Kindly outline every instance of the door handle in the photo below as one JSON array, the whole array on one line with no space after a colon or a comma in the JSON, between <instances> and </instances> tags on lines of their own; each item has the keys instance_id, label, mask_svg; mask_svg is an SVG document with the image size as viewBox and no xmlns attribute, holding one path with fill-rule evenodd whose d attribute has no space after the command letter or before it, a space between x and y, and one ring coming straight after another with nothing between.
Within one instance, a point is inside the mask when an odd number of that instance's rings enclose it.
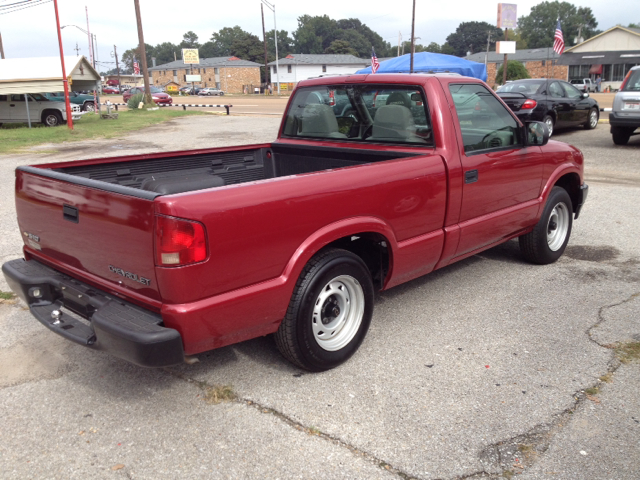
<instances>
[{"instance_id":1,"label":"door handle","mask_svg":"<svg viewBox=\"0 0 640 480\"><path fill-rule=\"evenodd\" d=\"M15 107L15 104L11 104L8 106L12 107Z\"/></svg>"},{"instance_id":2,"label":"door handle","mask_svg":"<svg viewBox=\"0 0 640 480\"><path fill-rule=\"evenodd\" d=\"M478 181L478 170L471 170L465 172L465 184L474 183Z\"/></svg>"}]
</instances>

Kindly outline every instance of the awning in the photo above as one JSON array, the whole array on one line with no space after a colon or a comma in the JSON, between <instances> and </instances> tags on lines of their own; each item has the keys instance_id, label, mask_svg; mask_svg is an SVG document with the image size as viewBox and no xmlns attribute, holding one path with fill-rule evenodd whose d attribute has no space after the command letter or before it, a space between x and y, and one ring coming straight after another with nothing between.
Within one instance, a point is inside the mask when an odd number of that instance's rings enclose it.
<instances>
[{"instance_id":1,"label":"awning","mask_svg":"<svg viewBox=\"0 0 640 480\"><path fill-rule=\"evenodd\" d=\"M602 74L602 72L603 68L601 64L593 64L590 69L589 72L589 74Z\"/></svg>"},{"instance_id":2,"label":"awning","mask_svg":"<svg viewBox=\"0 0 640 480\"><path fill-rule=\"evenodd\" d=\"M36 58L0 59L0 94L48 93L64 91L60 57L42 57ZM65 57L65 67L69 82L70 90L97 90L100 82L100 76L93 68L84 56L76 57Z\"/></svg>"}]
</instances>

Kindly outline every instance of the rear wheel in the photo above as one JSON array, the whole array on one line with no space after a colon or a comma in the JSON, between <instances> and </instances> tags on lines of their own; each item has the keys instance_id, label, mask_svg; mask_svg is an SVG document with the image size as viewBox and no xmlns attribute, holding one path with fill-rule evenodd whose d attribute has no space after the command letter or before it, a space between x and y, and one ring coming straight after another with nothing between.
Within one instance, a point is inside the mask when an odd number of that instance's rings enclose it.
<instances>
[{"instance_id":1,"label":"rear wheel","mask_svg":"<svg viewBox=\"0 0 640 480\"><path fill-rule=\"evenodd\" d=\"M586 123L584 125L586 129L595 129L598 124L599 116L599 112L597 108L592 108L589 113L588 119Z\"/></svg>"},{"instance_id":2,"label":"rear wheel","mask_svg":"<svg viewBox=\"0 0 640 480\"><path fill-rule=\"evenodd\" d=\"M626 127L621 127L611 126L611 130L613 141L616 145L625 145L629 142L630 137L634 130Z\"/></svg>"},{"instance_id":3,"label":"rear wheel","mask_svg":"<svg viewBox=\"0 0 640 480\"><path fill-rule=\"evenodd\" d=\"M554 122L555 124L553 117L549 115L545 115L542 121L547 125L549 132L549 136L550 138L552 134L554 129Z\"/></svg>"},{"instance_id":4,"label":"rear wheel","mask_svg":"<svg viewBox=\"0 0 640 480\"><path fill-rule=\"evenodd\" d=\"M42 121L44 125L50 127L57 126L63 123L63 119L61 113L58 111L45 111L42 116Z\"/></svg>"},{"instance_id":5,"label":"rear wheel","mask_svg":"<svg viewBox=\"0 0 640 480\"><path fill-rule=\"evenodd\" d=\"M560 187L553 187L545 205L542 216L532 231L519 237L520 250L528 261L538 264L549 264L554 262L563 254L571 234L573 214L571 199L567 191Z\"/></svg>"},{"instance_id":6,"label":"rear wheel","mask_svg":"<svg viewBox=\"0 0 640 480\"><path fill-rule=\"evenodd\" d=\"M369 328L373 310L374 291L370 272L360 257L348 251L339 249L331 249L314 256L305 267L297 282L285 317L275 335L276 344L283 356L296 365L311 371L323 371L336 367L350 358L360 346Z\"/></svg>"}]
</instances>

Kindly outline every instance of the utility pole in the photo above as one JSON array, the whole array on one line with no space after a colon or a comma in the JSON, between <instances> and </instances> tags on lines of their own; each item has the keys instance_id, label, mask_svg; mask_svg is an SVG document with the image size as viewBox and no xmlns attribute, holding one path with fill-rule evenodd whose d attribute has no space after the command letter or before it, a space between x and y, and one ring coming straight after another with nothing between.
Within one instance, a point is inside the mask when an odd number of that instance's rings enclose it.
<instances>
[{"instance_id":1,"label":"utility pole","mask_svg":"<svg viewBox=\"0 0 640 480\"><path fill-rule=\"evenodd\" d=\"M412 21L411 44L410 68L410 73L414 73L414 55L415 39L414 35L415 31L415 0L413 0Z\"/></svg>"},{"instance_id":2,"label":"utility pole","mask_svg":"<svg viewBox=\"0 0 640 480\"><path fill-rule=\"evenodd\" d=\"M402 36L400 31L399 30L398 45L397 52L397 56L400 56L400 47L402 40Z\"/></svg>"},{"instance_id":3,"label":"utility pole","mask_svg":"<svg viewBox=\"0 0 640 480\"><path fill-rule=\"evenodd\" d=\"M485 58L485 67L487 67L488 63L488 56L490 45L491 35L491 31L488 32L487 46Z\"/></svg>"},{"instance_id":4,"label":"utility pole","mask_svg":"<svg viewBox=\"0 0 640 480\"><path fill-rule=\"evenodd\" d=\"M504 54L503 73L503 85L506 84L507 76L508 57L507 54ZM509 40L508 39L508 30L509 29L505 28L505 41Z\"/></svg>"},{"instance_id":5,"label":"utility pole","mask_svg":"<svg viewBox=\"0 0 640 480\"><path fill-rule=\"evenodd\" d=\"M140 47L139 46L141 59L144 84L145 89L144 102L147 105L151 105L153 102L151 95L148 74L145 45L144 40L143 33L140 10L139 0L134 0L139 41Z\"/></svg>"},{"instance_id":6,"label":"utility pole","mask_svg":"<svg viewBox=\"0 0 640 480\"><path fill-rule=\"evenodd\" d=\"M269 76L268 58L267 51L267 42L265 30L264 13L263 8L263 4L261 3L262 26L263 32L264 53L265 63L265 95L267 94L268 90L266 87L267 80Z\"/></svg>"},{"instance_id":7,"label":"utility pole","mask_svg":"<svg viewBox=\"0 0 640 480\"><path fill-rule=\"evenodd\" d=\"M71 104L69 101L69 81L67 78L67 73L64 67L64 51L62 48L62 33L60 30L60 18L58 14L58 0L53 0L53 8L56 13L56 25L58 32L58 44L60 48L60 62L62 66L62 85L64 88L64 101L67 113L67 125L69 128L69 130L73 130L73 118L71 115Z\"/></svg>"},{"instance_id":8,"label":"utility pole","mask_svg":"<svg viewBox=\"0 0 640 480\"><path fill-rule=\"evenodd\" d=\"M79 56L79 52L81 49L79 47L77 41L76 43L76 47L73 49L76 51L77 57Z\"/></svg>"},{"instance_id":9,"label":"utility pole","mask_svg":"<svg viewBox=\"0 0 640 480\"><path fill-rule=\"evenodd\" d=\"M116 66L118 78L118 85L120 91L121 87L120 71L119 67L118 58L117 52L116 45L114 45L114 51Z\"/></svg>"},{"instance_id":10,"label":"utility pole","mask_svg":"<svg viewBox=\"0 0 640 480\"><path fill-rule=\"evenodd\" d=\"M3 50L2 36L0 32L0 57L1 59L5 59L4 48Z\"/></svg>"}]
</instances>

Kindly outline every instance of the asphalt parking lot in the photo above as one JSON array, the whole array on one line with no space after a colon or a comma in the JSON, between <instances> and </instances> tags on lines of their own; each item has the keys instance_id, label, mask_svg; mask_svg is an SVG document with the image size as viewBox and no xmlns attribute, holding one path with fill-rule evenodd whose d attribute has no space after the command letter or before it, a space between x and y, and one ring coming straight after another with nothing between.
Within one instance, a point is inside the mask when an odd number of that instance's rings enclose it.
<instances>
[{"instance_id":1,"label":"asphalt parking lot","mask_svg":"<svg viewBox=\"0 0 640 480\"><path fill-rule=\"evenodd\" d=\"M588 478L640 479L640 363L620 363L612 346L619 342L640 342L640 221L640 136L633 137L627 146L614 146L607 125L602 123L594 130L557 131L553 138L577 145L585 153L589 198L574 228L567 252L556 264L542 267L524 263L513 241L378 295L371 329L360 350L349 362L327 373L311 374L295 368L280 356L271 337L260 338L200 355L199 363L158 370L143 369L67 342L43 328L18 301L0 303L0 479L48 478L65 479L107 478L152 479L171 478L438 479L483 478L571 479ZM14 216L13 170L18 165L104 156L263 142L275 139L280 118L201 116L182 118L119 138L37 147L31 153L0 157L1 260L20 258L22 243ZM0 289L8 290L3 278Z\"/></svg>"}]
</instances>

